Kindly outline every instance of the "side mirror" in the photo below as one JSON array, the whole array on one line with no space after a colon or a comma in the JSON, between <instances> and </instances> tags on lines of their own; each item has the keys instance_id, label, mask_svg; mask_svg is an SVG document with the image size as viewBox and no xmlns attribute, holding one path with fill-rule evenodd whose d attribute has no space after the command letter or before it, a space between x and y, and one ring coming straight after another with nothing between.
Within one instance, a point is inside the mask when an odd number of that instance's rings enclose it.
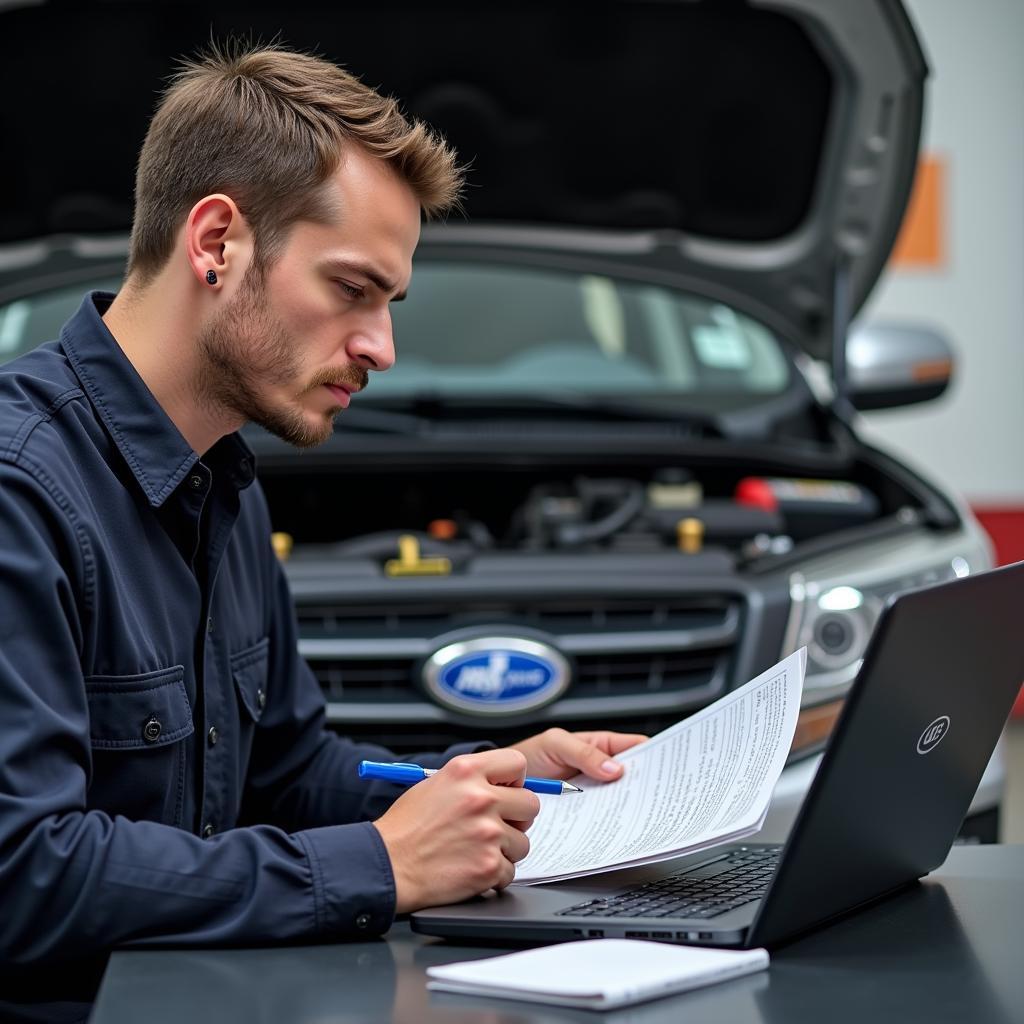
<instances>
[{"instance_id":1,"label":"side mirror","mask_svg":"<svg viewBox=\"0 0 1024 1024\"><path fill-rule=\"evenodd\" d=\"M952 378L955 360L951 345L939 330L927 326L872 323L852 329L847 341L847 375L850 401L859 411L897 407L933 400L945 392Z\"/></svg>"}]
</instances>

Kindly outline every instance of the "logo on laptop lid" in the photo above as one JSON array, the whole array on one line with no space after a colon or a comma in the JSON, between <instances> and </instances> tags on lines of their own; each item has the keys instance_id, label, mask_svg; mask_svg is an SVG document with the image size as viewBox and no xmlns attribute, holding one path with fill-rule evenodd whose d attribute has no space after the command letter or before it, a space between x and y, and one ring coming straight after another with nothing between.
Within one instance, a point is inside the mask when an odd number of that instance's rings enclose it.
<instances>
[{"instance_id":1,"label":"logo on laptop lid","mask_svg":"<svg viewBox=\"0 0 1024 1024\"><path fill-rule=\"evenodd\" d=\"M950 725L950 720L948 716L941 716L928 725L922 734L917 745L918 754L926 754L935 748L948 732Z\"/></svg>"}]
</instances>

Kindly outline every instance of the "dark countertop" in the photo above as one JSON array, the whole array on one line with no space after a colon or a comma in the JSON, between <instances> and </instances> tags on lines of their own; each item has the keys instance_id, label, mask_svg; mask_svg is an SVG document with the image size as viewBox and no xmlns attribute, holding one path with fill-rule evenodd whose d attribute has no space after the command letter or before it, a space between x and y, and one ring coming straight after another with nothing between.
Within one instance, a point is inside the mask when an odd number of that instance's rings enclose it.
<instances>
[{"instance_id":1,"label":"dark countertop","mask_svg":"<svg viewBox=\"0 0 1024 1024\"><path fill-rule=\"evenodd\" d=\"M910 890L775 951L769 971L711 987L607 1013L427 992L424 971L429 965L508 952L509 946L462 946L414 935L405 923L396 924L385 941L304 947L221 950L123 951L111 956L90 1024L125 1024L144 1020L149 1024L263 1024L335 1024L357 1022L524 1024L531 1021L624 1024L759 1022L777 1024L912 1021L1024 1022L1024 846L956 847L941 869Z\"/></svg>"}]
</instances>

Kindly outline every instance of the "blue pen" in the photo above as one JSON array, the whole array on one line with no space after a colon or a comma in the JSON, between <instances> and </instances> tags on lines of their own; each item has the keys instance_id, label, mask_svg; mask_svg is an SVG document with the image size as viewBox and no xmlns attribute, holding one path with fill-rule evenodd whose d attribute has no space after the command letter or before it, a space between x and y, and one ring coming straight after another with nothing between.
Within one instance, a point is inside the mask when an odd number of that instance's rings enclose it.
<instances>
[{"instance_id":1,"label":"blue pen","mask_svg":"<svg viewBox=\"0 0 1024 1024\"><path fill-rule=\"evenodd\" d=\"M410 784L418 782L435 774L439 769L432 769L413 764L397 763L384 763L362 760L358 767L359 778L381 779L394 782ZM525 788L537 793L558 795L570 792L582 792L581 788L567 782L549 779L526 777L523 784Z\"/></svg>"}]
</instances>

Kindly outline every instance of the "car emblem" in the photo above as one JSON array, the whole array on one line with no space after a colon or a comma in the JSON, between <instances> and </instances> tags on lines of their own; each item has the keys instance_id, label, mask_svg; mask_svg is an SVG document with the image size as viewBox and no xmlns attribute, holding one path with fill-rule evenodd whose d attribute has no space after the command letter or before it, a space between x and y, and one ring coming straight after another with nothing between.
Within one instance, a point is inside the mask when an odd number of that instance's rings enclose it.
<instances>
[{"instance_id":1,"label":"car emblem","mask_svg":"<svg viewBox=\"0 0 1024 1024\"><path fill-rule=\"evenodd\" d=\"M918 754L926 754L935 748L948 732L950 725L950 718L946 716L941 716L928 725L922 734L917 745Z\"/></svg>"},{"instance_id":2,"label":"car emblem","mask_svg":"<svg viewBox=\"0 0 1024 1024\"><path fill-rule=\"evenodd\" d=\"M565 658L548 644L519 637L492 636L474 638L449 644L436 651L424 664L423 677L427 690L438 703L455 710L486 716L520 713L550 703L564 692L569 682L569 665Z\"/></svg>"}]
</instances>

